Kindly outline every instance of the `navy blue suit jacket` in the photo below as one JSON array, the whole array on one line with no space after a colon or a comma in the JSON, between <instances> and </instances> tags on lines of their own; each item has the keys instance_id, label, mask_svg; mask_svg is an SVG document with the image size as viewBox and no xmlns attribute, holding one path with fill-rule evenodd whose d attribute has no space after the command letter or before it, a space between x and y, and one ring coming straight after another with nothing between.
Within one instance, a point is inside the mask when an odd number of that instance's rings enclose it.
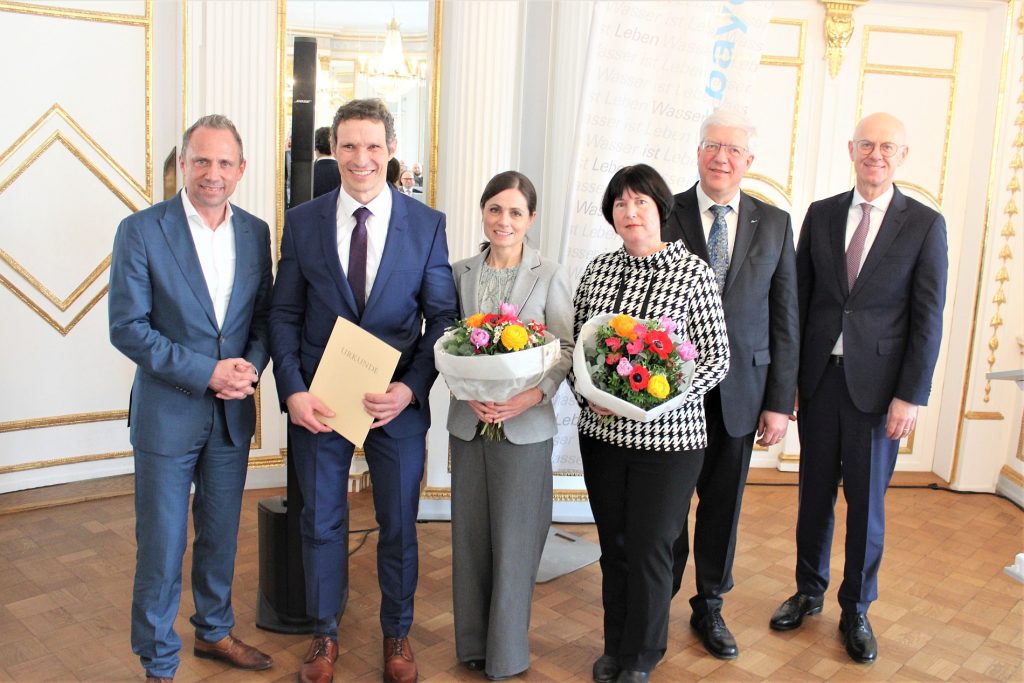
<instances>
[{"instance_id":1,"label":"navy blue suit jacket","mask_svg":"<svg viewBox=\"0 0 1024 683\"><path fill-rule=\"evenodd\" d=\"M212 416L214 392L207 387L218 360L242 356L262 372L269 360L267 319L272 285L269 231L267 223L232 205L236 255L234 283L223 327L218 327L213 306L181 200L179 195L125 218L118 227L113 246L109 294L109 333L112 344L138 365L130 399L130 438L136 449L170 455L184 453L194 448ZM224 402L226 420L233 445L246 446L254 434L256 410L253 396Z\"/></svg>"},{"instance_id":2,"label":"navy blue suit jacket","mask_svg":"<svg viewBox=\"0 0 1024 683\"><path fill-rule=\"evenodd\" d=\"M800 302L801 352L799 387L801 402L813 398L840 332L843 336L844 368L848 390L855 407L866 413L886 413L893 397L918 405L926 405L940 344L947 278L947 243L945 222L941 214L908 197L894 187L894 196L851 292L847 286L845 239L848 213L853 195L852 190L811 204L805 217L797 248L798 293Z\"/></svg>"},{"instance_id":3,"label":"navy blue suit jacket","mask_svg":"<svg viewBox=\"0 0 1024 683\"><path fill-rule=\"evenodd\" d=\"M736 235L722 299L730 348L730 370L719 386L724 425L731 436L740 437L755 432L762 409L790 415L794 406L799 348L796 276L791 219L787 213L741 192ZM661 235L667 241L682 239L688 250L706 261L710 260L695 186L675 196L675 204Z\"/></svg>"},{"instance_id":4,"label":"navy blue suit jacket","mask_svg":"<svg viewBox=\"0 0 1024 683\"><path fill-rule=\"evenodd\" d=\"M339 189L287 211L270 318L271 346L278 392L282 400L297 392L307 392L338 316L344 317L402 352L392 381L401 381L409 387L417 400L382 429L392 437L400 438L426 432L430 422L428 395L437 374L433 358L433 344L458 316L456 292L448 257L444 215L388 187L392 195L392 211L380 264L361 319L338 254L336 213Z\"/></svg>"}]
</instances>

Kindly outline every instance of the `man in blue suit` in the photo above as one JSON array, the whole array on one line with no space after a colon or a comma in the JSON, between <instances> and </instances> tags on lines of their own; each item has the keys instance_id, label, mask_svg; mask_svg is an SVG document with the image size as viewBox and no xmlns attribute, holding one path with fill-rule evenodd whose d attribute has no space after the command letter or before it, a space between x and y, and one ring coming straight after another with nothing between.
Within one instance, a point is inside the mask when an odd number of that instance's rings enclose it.
<instances>
[{"instance_id":1,"label":"man in blue suit","mask_svg":"<svg viewBox=\"0 0 1024 683\"><path fill-rule=\"evenodd\" d=\"M796 253L801 335L798 424L801 444L796 573L797 593L784 602L769 621L773 630L789 630L799 627L804 616L821 612L827 586L838 482L842 480L847 506L844 577L837 596L842 610L839 626L849 657L862 664L876 660L877 644L866 613L877 596L877 581L884 541L884 497L896 463L899 442L914 430L919 406L926 405L940 345L947 276L946 224L939 213L904 195L893 183L893 176L908 154L904 124L889 114L877 113L860 120L847 147L857 175L855 189L811 204L805 217Z\"/></svg>"},{"instance_id":2,"label":"man in blue suit","mask_svg":"<svg viewBox=\"0 0 1024 683\"><path fill-rule=\"evenodd\" d=\"M415 525L429 419L428 393L436 376L432 346L458 315L455 287L448 259L444 215L400 193L386 182L387 165L397 146L392 116L380 100L353 100L337 110L332 127L333 145L342 180L342 187L287 212L270 319L271 345L278 392L288 409L291 451L305 505L300 518L308 613L316 622L314 636L300 672L300 681L331 682L337 653L338 614L341 601L339 571L347 552L347 540L339 531L347 512L347 482L354 446L318 420L317 414L331 416L335 413L308 390L338 316L344 317L402 352L397 368L386 393L364 395L364 409L375 419L364 445L380 532L378 544L378 576L382 596L380 618L384 639L384 681L416 681L417 671L409 641L418 568Z\"/></svg>"},{"instance_id":3,"label":"man in blue suit","mask_svg":"<svg viewBox=\"0 0 1024 683\"><path fill-rule=\"evenodd\" d=\"M254 387L269 358L267 322L272 282L268 224L227 202L246 169L240 136L231 121L217 114L198 119L184 134L179 161L185 189L175 197L125 218L118 228L113 247L109 293L109 331L112 344L137 364L130 402L130 437L134 452L137 559L132 608L131 643L150 680L171 680L178 666L181 640L172 628L180 602L182 561L186 543L190 487L195 484L192 584L194 598L195 656L220 660L247 670L270 668L272 658L234 638L231 593L241 502L255 420Z\"/></svg>"}]
</instances>

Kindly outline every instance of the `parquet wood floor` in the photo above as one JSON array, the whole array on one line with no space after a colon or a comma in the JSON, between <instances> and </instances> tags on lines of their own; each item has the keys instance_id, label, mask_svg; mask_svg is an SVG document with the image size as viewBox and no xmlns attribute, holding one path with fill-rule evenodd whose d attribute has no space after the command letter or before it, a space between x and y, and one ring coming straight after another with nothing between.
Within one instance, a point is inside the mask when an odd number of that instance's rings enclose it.
<instances>
[{"instance_id":1,"label":"parquet wood floor","mask_svg":"<svg viewBox=\"0 0 1024 683\"><path fill-rule=\"evenodd\" d=\"M880 599L871 609L871 620L879 640L880 658L873 666L855 665L847 657L837 634L839 611L832 588L823 614L808 619L801 630L779 634L767 628L769 615L793 590L795 487L750 486L746 494L735 569L736 587L726 598L725 616L742 649L735 662L722 662L707 655L688 626L689 607L681 596L673 605L668 655L651 678L655 681L811 681L884 680L1021 681L1024 652L1024 588L1001 571L1024 546L1024 513L996 497L898 488L887 494L888 536L880 580ZM129 495L0 515L0 681L142 681L143 675L128 642L134 539L133 500ZM523 681L590 681L590 665L601 649L600 570L596 564L536 588L531 635L532 664ZM186 645L177 682L294 681L308 639L268 633L254 627L255 598L258 585L257 501L282 491L246 492L234 592L238 636L272 654L276 664L269 672L246 673L191 656L192 634L187 621L192 609L186 556L183 604L176 626ZM483 681L483 677L459 667L455 662L451 606L450 525L426 522L419 527L421 570L412 640L423 681ZM380 651L374 534L351 559L350 603L341 625L341 653L336 668L337 681L380 681ZM374 527L371 495L367 492L352 495L352 529ZM597 541L593 525L570 525L569 532ZM833 568L842 568L842 542L833 549ZM840 499L838 531L846 509ZM692 590L692 566L684 579Z\"/></svg>"}]
</instances>

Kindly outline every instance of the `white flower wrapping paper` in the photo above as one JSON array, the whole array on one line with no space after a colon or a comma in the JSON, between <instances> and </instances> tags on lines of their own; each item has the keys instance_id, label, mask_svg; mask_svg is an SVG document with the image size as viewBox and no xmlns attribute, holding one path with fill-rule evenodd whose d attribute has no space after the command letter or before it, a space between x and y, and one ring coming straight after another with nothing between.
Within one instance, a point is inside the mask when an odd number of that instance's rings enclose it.
<instances>
[{"instance_id":1,"label":"white flower wrapping paper","mask_svg":"<svg viewBox=\"0 0 1024 683\"><path fill-rule=\"evenodd\" d=\"M434 350L435 366L445 380L456 399L467 400L505 402L517 394L537 386L546 372L558 362L561 354L561 347L558 337L545 333L545 343L541 346L504 354L469 356L455 356L444 351L442 346L450 335L444 335L435 343Z\"/></svg>"},{"instance_id":2,"label":"white flower wrapping paper","mask_svg":"<svg viewBox=\"0 0 1024 683\"><path fill-rule=\"evenodd\" d=\"M591 318L581 327L574 350L573 359L574 386L577 393L599 406L607 409L619 416L641 422L650 422L667 412L680 408L686 400L695 367L694 361L682 361L682 378L680 394L648 410L644 409L599 388L594 384L586 358L588 354L593 356L596 348L595 338L598 328L612 320L616 314L601 314ZM676 334L670 334L672 341L677 347L681 340Z\"/></svg>"}]
</instances>

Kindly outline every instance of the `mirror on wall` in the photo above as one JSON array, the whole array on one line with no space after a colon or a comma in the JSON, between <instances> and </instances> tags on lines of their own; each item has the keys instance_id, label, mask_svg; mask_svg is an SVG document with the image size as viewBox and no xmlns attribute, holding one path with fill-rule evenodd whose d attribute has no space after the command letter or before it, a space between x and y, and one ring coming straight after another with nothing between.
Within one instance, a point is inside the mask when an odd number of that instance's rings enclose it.
<instances>
[{"instance_id":1,"label":"mirror on wall","mask_svg":"<svg viewBox=\"0 0 1024 683\"><path fill-rule=\"evenodd\" d=\"M294 45L296 37L316 39L316 86L313 129L330 125L337 107L354 98L380 97L394 115L397 140L396 158L412 170L418 167L423 172L416 182L427 198L431 175L429 148L435 114L431 110L430 90L435 69L433 61L435 41L431 30L431 0L413 0L393 2L365 2L341 0L287 0L285 4L285 36L284 131L291 132Z\"/></svg>"}]
</instances>

